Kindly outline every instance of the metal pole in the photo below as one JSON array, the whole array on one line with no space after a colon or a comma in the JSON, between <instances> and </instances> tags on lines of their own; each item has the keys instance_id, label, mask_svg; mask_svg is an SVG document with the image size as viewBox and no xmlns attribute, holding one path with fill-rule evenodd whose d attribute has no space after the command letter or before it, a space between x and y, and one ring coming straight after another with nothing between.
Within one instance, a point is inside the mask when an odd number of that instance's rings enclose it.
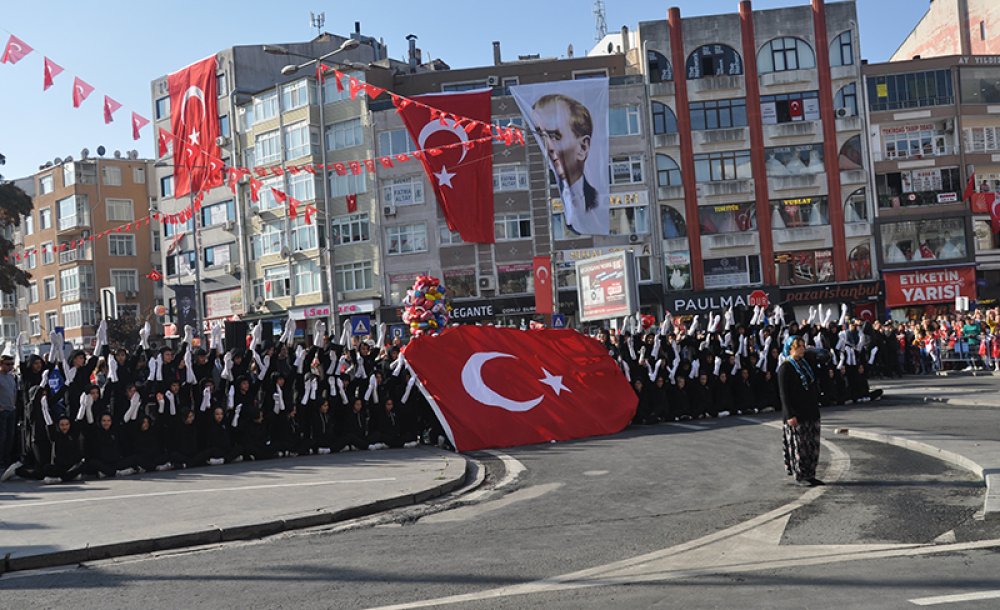
<instances>
[{"instance_id":1,"label":"metal pole","mask_svg":"<svg viewBox=\"0 0 1000 610\"><path fill-rule=\"evenodd\" d=\"M201 278L201 253L199 235L199 221L201 214L200 210L195 210L194 200L196 195L192 189L189 193L193 215L193 244L196 257L195 265L196 295L197 302L196 303L197 325L196 334L200 339L203 335L203 317L202 313L203 301ZM183 332L183 328L178 330Z\"/></svg>"},{"instance_id":2,"label":"metal pole","mask_svg":"<svg viewBox=\"0 0 1000 610\"><path fill-rule=\"evenodd\" d=\"M322 172L323 214L323 224L326 237L326 246L323 258L326 268L326 273L324 279L327 285L330 305L330 327L328 331L332 334L336 334L338 319L337 300L334 269L334 250L332 240L332 220L330 214L329 174L327 168L327 150L326 135L324 82L318 82L318 92L319 112Z\"/></svg>"}]
</instances>

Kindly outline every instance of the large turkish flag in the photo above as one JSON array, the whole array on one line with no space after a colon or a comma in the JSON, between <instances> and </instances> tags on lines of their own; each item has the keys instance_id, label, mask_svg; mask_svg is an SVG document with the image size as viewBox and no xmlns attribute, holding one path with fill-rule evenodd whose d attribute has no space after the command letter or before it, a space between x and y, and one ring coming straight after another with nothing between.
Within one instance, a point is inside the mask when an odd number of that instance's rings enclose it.
<instances>
[{"instance_id":1,"label":"large turkish flag","mask_svg":"<svg viewBox=\"0 0 1000 610\"><path fill-rule=\"evenodd\" d=\"M460 326L447 329L439 335L416 338L404 349L405 357L455 447L462 451L515 446L617 433L627 426L635 414L638 400L619 368L600 343L573 330L538 330L522 331L510 328Z\"/></svg>"},{"instance_id":2,"label":"large turkish flag","mask_svg":"<svg viewBox=\"0 0 1000 610\"><path fill-rule=\"evenodd\" d=\"M432 94L412 98L422 104L408 104L400 107L399 111L411 137L419 150L448 146L436 154L421 154L421 160L450 229L459 233L463 241L471 243L494 243L494 222L492 141L474 142L491 136L488 125L491 119L491 90L485 90L454 94ZM440 117L434 110L483 122L478 124Z\"/></svg>"},{"instance_id":3,"label":"large turkish flag","mask_svg":"<svg viewBox=\"0 0 1000 610\"><path fill-rule=\"evenodd\" d=\"M217 186L222 184L221 172L215 172L209 168L210 158L219 158L220 152L216 140L219 134L216 69L216 59L214 55L167 76L170 101L171 129L175 144L174 170L175 198Z\"/></svg>"}]
</instances>

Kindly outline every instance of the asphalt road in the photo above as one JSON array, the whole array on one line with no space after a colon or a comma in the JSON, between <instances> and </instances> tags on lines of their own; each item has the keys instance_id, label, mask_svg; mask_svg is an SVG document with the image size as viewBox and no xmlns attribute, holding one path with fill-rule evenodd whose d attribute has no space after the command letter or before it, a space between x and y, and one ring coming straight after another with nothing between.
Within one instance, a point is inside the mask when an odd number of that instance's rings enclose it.
<instances>
[{"instance_id":1,"label":"asphalt road","mask_svg":"<svg viewBox=\"0 0 1000 610\"><path fill-rule=\"evenodd\" d=\"M821 475L838 481L821 490L809 491L788 484L781 463L780 431L759 423L774 419L773 415L753 422L734 418L696 426L661 426L630 430L616 437L507 451L527 468L515 488L481 503L416 519L401 512L396 522L343 532L311 532L155 557L140 557L42 573L11 574L0 578L0 607L139 608L320 608L433 607L424 600L450 601L453 608L772 608L915 607L910 599L1000 590L1000 524L974 520L985 490L972 476L929 457L877 443L825 435L835 446L824 446ZM936 418L956 426L953 410L889 407L831 413L831 419L914 417L931 426ZM961 607L997 607L998 598L963 603ZM985 434L970 415L967 433ZM995 541L973 549L980 540Z\"/></svg>"}]
</instances>

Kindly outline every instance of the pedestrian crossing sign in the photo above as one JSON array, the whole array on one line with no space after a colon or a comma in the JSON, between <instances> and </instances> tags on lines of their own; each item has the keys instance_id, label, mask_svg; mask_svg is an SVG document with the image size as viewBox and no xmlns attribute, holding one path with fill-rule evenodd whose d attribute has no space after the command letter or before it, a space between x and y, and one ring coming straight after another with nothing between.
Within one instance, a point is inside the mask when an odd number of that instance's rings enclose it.
<instances>
[{"instance_id":1,"label":"pedestrian crossing sign","mask_svg":"<svg viewBox=\"0 0 1000 610\"><path fill-rule=\"evenodd\" d=\"M364 315L350 317L350 322L353 336L362 336L371 335L371 320L369 316Z\"/></svg>"}]
</instances>

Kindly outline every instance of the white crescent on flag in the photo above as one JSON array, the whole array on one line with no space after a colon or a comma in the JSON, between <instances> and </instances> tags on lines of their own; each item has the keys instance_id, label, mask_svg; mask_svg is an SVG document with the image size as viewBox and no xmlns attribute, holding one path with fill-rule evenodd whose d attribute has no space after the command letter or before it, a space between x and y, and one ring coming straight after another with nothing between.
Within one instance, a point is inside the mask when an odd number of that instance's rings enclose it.
<instances>
[{"instance_id":1,"label":"white crescent on flag","mask_svg":"<svg viewBox=\"0 0 1000 610\"><path fill-rule=\"evenodd\" d=\"M435 133L440 132L450 132L455 134L462 143L469 142L469 136L463 128L457 126L457 121L445 119L443 124L439 119L432 119L421 130L418 137L418 144L421 150L426 148L426 140ZM461 153L458 163L465 159L467 153L464 146L460 147Z\"/></svg>"},{"instance_id":2,"label":"white crescent on flag","mask_svg":"<svg viewBox=\"0 0 1000 610\"><path fill-rule=\"evenodd\" d=\"M469 357L462 371L462 382L465 389L472 398L485 405L498 407L513 412L524 412L533 409L544 399L543 394L529 401L515 401L500 394L488 386L482 379L482 368L485 363L497 358L517 358L512 355L500 352L478 352Z\"/></svg>"},{"instance_id":3,"label":"white crescent on flag","mask_svg":"<svg viewBox=\"0 0 1000 610\"><path fill-rule=\"evenodd\" d=\"M197 99L200 103L203 115L205 114L206 106L204 92L199 86L191 85L185 92L182 98L180 113L181 120L184 121L186 116L186 105L191 98ZM193 145L200 145L200 133L196 130L192 130L188 138Z\"/></svg>"}]
</instances>

